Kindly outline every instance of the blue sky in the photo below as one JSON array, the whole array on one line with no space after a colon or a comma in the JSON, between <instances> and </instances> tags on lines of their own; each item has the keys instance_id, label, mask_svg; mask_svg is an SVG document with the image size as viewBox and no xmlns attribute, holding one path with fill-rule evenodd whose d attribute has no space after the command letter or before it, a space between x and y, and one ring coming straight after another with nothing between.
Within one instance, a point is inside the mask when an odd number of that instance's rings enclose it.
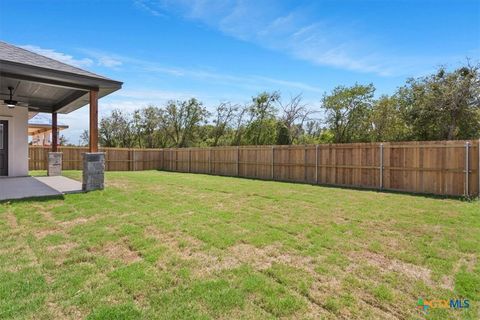
<instances>
[{"instance_id":1,"label":"blue sky","mask_svg":"<svg viewBox=\"0 0 480 320\"><path fill-rule=\"evenodd\" d=\"M480 56L480 1L462 0L393 0L389 1L365 0L310 0L223 0L173 0L47 1L0 0L0 39L124 82L122 90L100 101L100 114L106 114L116 107L129 111L150 104L162 105L168 99L184 99L194 96L203 101L210 110L221 101L248 102L251 96L263 91L280 90L285 98L301 93L314 108L318 108L322 94L338 85L350 85L356 83L374 83L378 94L391 93L409 77L427 74L440 65L455 67L469 57L477 61ZM87 128L87 107L67 115L61 115L59 121L71 126L65 133L71 143L76 143L82 130Z\"/></svg>"}]
</instances>

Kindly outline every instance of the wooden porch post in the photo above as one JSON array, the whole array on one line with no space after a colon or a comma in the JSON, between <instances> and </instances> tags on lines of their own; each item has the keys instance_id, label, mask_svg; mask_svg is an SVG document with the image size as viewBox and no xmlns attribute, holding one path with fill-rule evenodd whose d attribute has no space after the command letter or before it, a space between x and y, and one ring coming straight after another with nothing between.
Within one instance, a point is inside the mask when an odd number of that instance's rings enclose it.
<instances>
[{"instance_id":1,"label":"wooden porch post","mask_svg":"<svg viewBox=\"0 0 480 320\"><path fill-rule=\"evenodd\" d=\"M57 114L58 113L54 112L52 114L52 141L51 148L52 152L57 152L58 150L58 129L57 118Z\"/></svg>"},{"instance_id":2,"label":"wooden porch post","mask_svg":"<svg viewBox=\"0 0 480 320\"><path fill-rule=\"evenodd\" d=\"M90 90L89 109L90 113L89 134L89 152L91 153L98 152L98 91Z\"/></svg>"}]
</instances>

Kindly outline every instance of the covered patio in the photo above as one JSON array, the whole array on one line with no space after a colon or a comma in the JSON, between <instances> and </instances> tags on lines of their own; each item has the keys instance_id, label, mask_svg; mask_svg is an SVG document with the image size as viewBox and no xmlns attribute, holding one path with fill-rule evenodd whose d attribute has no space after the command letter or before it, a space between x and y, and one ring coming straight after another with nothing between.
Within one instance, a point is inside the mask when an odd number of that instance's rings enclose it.
<instances>
[{"instance_id":1,"label":"covered patio","mask_svg":"<svg viewBox=\"0 0 480 320\"><path fill-rule=\"evenodd\" d=\"M50 146L52 142L53 137L52 136L52 125L45 123L28 123L28 134L31 139L29 143L32 145L43 146ZM64 125L57 125L57 139L60 139L60 131L68 129L68 126ZM37 114L33 114L34 117Z\"/></svg>"},{"instance_id":2,"label":"covered patio","mask_svg":"<svg viewBox=\"0 0 480 320\"><path fill-rule=\"evenodd\" d=\"M89 151L84 156L82 190L87 191L103 188L104 154L98 152L98 100L103 97L122 88L122 83L38 54L4 42L0 42L0 198L15 197L8 189L14 184L16 190L21 190L19 186L23 183L28 190L41 196L49 188L62 194L62 188L51 188L51 184L55 179L45 180L34 178L10 180L14 177L28 177L28 125L29 113L46 113L51 114L51 128L52 134L51 151L49 155L48 176L61 176L62 154L58 152L58 115L72 112L86 105L89 105ZM43 183L47 186L41 189L39 183Z\"/></svg>"}]
</instances>

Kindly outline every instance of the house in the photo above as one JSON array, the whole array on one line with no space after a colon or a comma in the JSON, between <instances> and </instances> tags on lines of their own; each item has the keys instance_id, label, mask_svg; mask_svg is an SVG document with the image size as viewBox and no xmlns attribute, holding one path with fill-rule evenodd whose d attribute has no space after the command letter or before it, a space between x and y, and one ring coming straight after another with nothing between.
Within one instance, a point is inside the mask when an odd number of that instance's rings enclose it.
<instances>
[{"instance_id":1,"label":"house","mask_svg":"<svg viewBox=\"0 0 480 320\"><path fill-rule=\"evenodd\" d=\"M53 131L51 123L39 123L28 121L28 128L29 144L33 146L51 146L53 139L52 131ZM66 125L57 125L57 141L60 141L60 131L70 128ZM31 119L37 114L31 112L29 114L29 119Z\"/></svg>"},{"instance_id":2,"label":"house","mask_svg":"<svg viewBox=\"0 0 480 320\"><path fill-rule=\"evenodd\" d=\"M29 112L39 112L51 114L51 126L52 136L51 149L52 153L49 157L49 169L61 164L61 153L57 153L58 139L58 133L57 114L67 114L89 104L89 152L84 155L84 164L83 181L84 189L88 190L97 186L103 187L103 175L104 155L98 152L98 99L117 91L122 87L122 83L35 53L13 45L0 41L0 176L16 177L28 175L28 126Z\"/></svg>"}]
</instances>

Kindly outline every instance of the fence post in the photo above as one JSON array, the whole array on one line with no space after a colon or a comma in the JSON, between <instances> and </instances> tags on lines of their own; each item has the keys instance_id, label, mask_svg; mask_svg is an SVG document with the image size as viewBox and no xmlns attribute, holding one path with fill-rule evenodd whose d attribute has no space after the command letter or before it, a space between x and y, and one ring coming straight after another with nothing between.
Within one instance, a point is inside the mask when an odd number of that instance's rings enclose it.
<instances>
[{"instance_id":1,"label":"fence post","mask_svg":"<svg viewBox=\"0 0 480 320\"><path fill-rule=\"evenodd\" d=\"M382 142L380 145L380 174L379 178L380 184L380 189L383 189L383 178L384 162L384 158L383 160L384 154L384 146Z\"/></svg>"},{"instance_id":2,"label":"fence post","mask_svg":"<svg viewBox=\"0 0 480 320\"><path fill-rule=\"evenodd\" d=\"M478 156L477 160L478 164L477 172L478 182L478 196L480 200L480 138L478 141Z\"/></svg>"},{"instance_id":3,"label":"fence post","mask_svg":"<svg viewBox=\"0 0 480 320\"><path fill-rule=\"evenodd\" d=\"M329 146L330 156L331 170L333 169L334 184L338 184L337 181L338 181L337 176L337 167L336 163L337 159L336 160L337 151L336 153L337 147L337 145L336 144L334 148L330 143ZM333 157L333 162L332 160Z\"/></svg>"},{"instance_id":4,"label":"fence post","mask_svg":"<svg viewBox=\"0 0 480 320\"><path fill-rule=\"evenodd\" d=\"M175 171L179 172L178 171L178 155L179 149L175 149Z\"/></svg>"},{"instance_id":5,"label":"fence post","mask_svg":"<svg viewBox=\"0 0 480 320\"><path fill-rule=\"evenodd\" d=\"M271 161L271 179L274 180L274 146L272 146Z\"/></svg>"},{"instance_id":6,"label":"fence post","mask_svg":"<svg viewBox=\"0 0 480 320\"><path fill-rule=\"evenodd\" d=\"M306 164L307 160L307 147L305 144L304 149L304 160L303 158L304 162L304 182L307 182L307 162Z\"/></svg>"},{"instance_id":7,"label":"fence post","mask_svg":"<svg viewBox=\"0 0 480 320\"><path fill-rule=\"evenodd\" d=\"M105 171L110 171L109 168L110 170L110 165L109 152L106 151L108 150L104 150L105 156ZM62 166L63 164L63 157L62 159Z\"/></svg>"},{"instance_id":8,"label":"fence post","mask_svg":"<svg viewBox=\"0 0 480 320\"><path fill-rule=\"evenodd\" d=\"M133 171L132 162L132 149L129 149L128 152L128 169L129 171Z\"/></svg>"},{"instance_id":9,"label":"fence post","mask_svg":"<svg viewBox=\"0 0 480 320\"><path fill-rule=\"evenodd\" d=\"M318 184L318 145L316 145L315 152L315 183Z\"/></svg>"},{"instance_id":10,"label":"fence post","mask_svg":"<svg viewBox=\"0 0 480 320\"><path fill-rule=\"evenodd\" d=\"M255 149L255 163L254 161L255 167L255 178L258 178L258 146L255 146L254 151Z\"/></svg>"},{"instance_id":11,"label":"fence post","mask_svg":"<svg viewBox=\"0 0 480 320\"><path fill-rule=\"evenodd\" d=\"M238 145L237 147L237 151L236 166L236 175L239 176L239 172L240 160L239 162L240 158L240 149Z\"/></svg>"},{"instance_id":12,"label":"fence post","mask_svg":"<svg viewBox=\"0 0 480 320\"><path fill-rule=\"evenodd\" d=\"M164 170L165 170L165 148L162 148L162 156L161 169Z\"/></svg>"},{"instance_id":13,"label":"fence post","mask_svg":"<svg viewBox=\"0 0 480 320\"><path fill-rule=\"evenodd\" d=\"M191 170L191 150L189 147L188 152L188 171L190 174Z\"/></svg>"},{"instance_id":14,"label":"fence post","mask_svg":"<svg viewBox=\"0 0 480 320\"><path fill-rule=\"evenodd\" d=\"M469 152L470 142L466 142L465 145L465 196L469 197L469 169L470 171L469 164Z\"/></svg>"},{"instance_id":15,"label":"fence post","mask_svg":"<svg viewBox=\"0 0 480 320\"><path fill-rule=\"evenodd\" d=\"M132 163L133 171L136 171L136 166L135 155L135 151L133 148L132 153Z\"/></svg>"},{"instance_id":16,"label":"fence post","mask_svg":"<svg viewBox=\"0 0 480 320\"><path fill-rule=\"evenodd\" d=\"M212 150L213 149L209 148L209 158L208 162L209 174L211 174L211 164Z\"/></svg>"}]
</instances>

